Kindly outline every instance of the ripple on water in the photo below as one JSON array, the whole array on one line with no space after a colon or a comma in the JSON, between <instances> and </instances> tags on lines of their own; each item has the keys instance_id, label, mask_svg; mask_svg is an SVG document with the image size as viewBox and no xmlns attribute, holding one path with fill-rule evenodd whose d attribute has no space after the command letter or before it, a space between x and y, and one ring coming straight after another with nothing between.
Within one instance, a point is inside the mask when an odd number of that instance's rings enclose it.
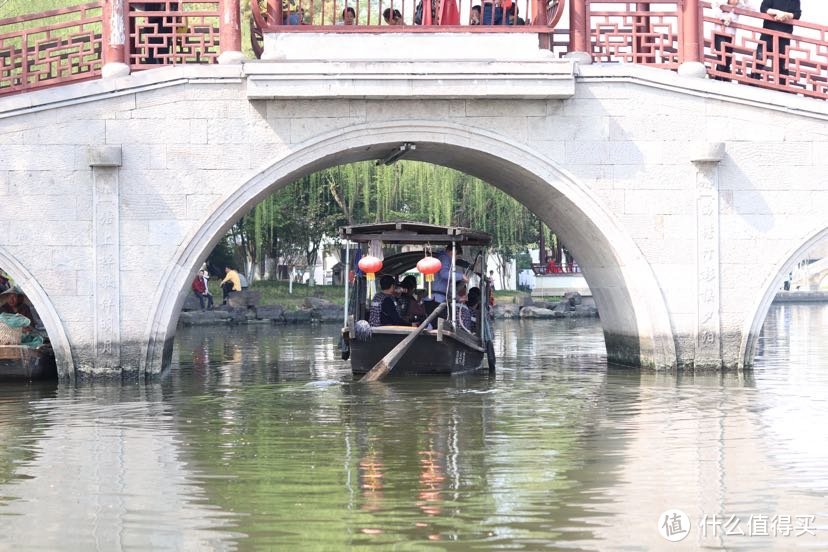
<instances>
[{"instance_id":1,"label":"ripple on water","mask_svg":"<svg viewBox=\"0 0 828 552\"><path fill-rule=\"evenodd\" d=\"M0 528L0 543L37 549L337 549L367 547L402 549L664 549L665 542L657 531L661 513L673 507L687 512L694 524L684 548L775 549L828 546L828 444L821 428L828 413L828 319L826 306L772 308L759 343L755 370L739 375L652 374L607 365L601 329L595 322L504 322L497 325L498 370L494 376L394 379L377 386L357 385L336 352L337 327L265 327L188 329L178 334L172 370L158 383L135 386L0 387ZM785 538L704 535L699 524L704 515L737 516L746 530L749 516L816 516L817 535Z\"/></svg>"}]
</instances>

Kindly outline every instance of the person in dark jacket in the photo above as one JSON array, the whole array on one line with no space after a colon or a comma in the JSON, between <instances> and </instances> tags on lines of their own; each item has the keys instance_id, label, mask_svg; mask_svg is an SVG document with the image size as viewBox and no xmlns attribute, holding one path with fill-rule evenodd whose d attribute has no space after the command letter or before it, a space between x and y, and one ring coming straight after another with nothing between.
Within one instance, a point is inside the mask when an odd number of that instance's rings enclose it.
<instances>
[{"instance_id":1,"label":"person in dark jacket","mask_svg":"<svg viewBox=\"0 0 828 552\"><path fill-rule=\"evenodd\" d=\"M405 325L399 314L395 293L396 283L393 277L389 275L383 275L379 280L381 291L376 293L372 299L369 315L369 322L371 326L401 325Z\"/></svg>"},{"instance_id":2,"label":"person in dark jacket","mask_svg":"<svg viewBox=\"0 0 828 552\"><path fill-rule=\"evenodd\" d=\"M800 19L801 13L800 0L763 0L759 11L770 16L774 19L763 21L763 29L789 34L793 33L793 26L792 21ZM778 68L780 77L779 84L786 85L787 65L786 59L791 38L765 33L761 33L760 38L761 42L757 51L757 59L762 60L765 54L771 54L776 53L776 59L774 65L778 64Z\"/></svg>"}]
</instances>

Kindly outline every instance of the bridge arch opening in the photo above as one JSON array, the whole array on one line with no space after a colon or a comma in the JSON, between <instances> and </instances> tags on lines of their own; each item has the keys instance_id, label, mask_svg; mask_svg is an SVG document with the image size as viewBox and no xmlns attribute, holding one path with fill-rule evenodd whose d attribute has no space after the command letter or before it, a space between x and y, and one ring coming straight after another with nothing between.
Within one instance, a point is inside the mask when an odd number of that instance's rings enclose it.
<instances>
[{"instance_id":1,"label":"bridge arch opening","mask_svg":"<svg viewBox=\"0 0 828 552\"><path fill-rule=\"evenodd\" d=\"M32 324L37 324L38 318L48 336L48 340L54 353L57 366L57 374L60 379L70 379L74 377L74 364L70 345L62 323L49 297L39 283L25 267L14 256L0 248L0 270L9 277L10 281L25 296L25 304L30 307L37 320L32 320ZM0 301L0 305L5 304L8 299L4 297Z\"/></svg>"},{"instance_id":2,"label":"bridge arch opening","mask_svg":"<svg viewBox=\"0 0 828 552\"><path fill-rule=\"evenodd\" d=\"M588 188L541 154L526 146L513 143L498 134L445 122L394 121L358 125L317 137L283 152L276 152L262 170L234 188L202 221L178 249L172 265L163 273L153 303L143 360L145 373L155 373L168 364L179 311L189 289L189 283L204 260L234 222L269 195L296 180L323 169L360 161L384 159L394 149L405 143L417 144L405 158L444 166L478 178L496 187L526 206L547 226L554 229L578 261L600 312L609 362L623 365L667 368L676 367L676 350L666 307L653 273L636 246Z\"/></svg>"},{"instance_id":3,"label":"bridge arch opening","mask_svg":"<svg viewBox=\"0 0 828 552\"><path fill-rule=\"evenodd\" d=\"M740 353L741 364L740 368L751 366L756 356L756 350L762 329L772 304L778 292L784 288L783 284L794 271L797 264L804 259L817 246L822 243L828 243L828 227L816 229L799 247L788 252L777 264L770 277L760 289L764 290L761 295L754 303L754 307L750 312L754 313L753 318L747 320L746 325L742 332L743 337Z\"/></svg>"}]
</instances>

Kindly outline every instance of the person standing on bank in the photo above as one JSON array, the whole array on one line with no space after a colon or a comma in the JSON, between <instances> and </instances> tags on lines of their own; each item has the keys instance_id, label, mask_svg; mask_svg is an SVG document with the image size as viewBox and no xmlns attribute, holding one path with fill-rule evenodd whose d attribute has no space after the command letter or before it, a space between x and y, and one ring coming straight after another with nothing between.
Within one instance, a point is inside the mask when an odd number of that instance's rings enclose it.
<instances>
[{"instance_id":1,"label":"person standing on bank","mask_svg":"<svg viewBox=\"0 0 828 552\"><path fill-rule=\"evenodd\" d=\"M233 292L237 292L241 291L241 283L239 275L237 271L229 267L225 267L225 277L220 284L223 294L223 300L222 304L226 304L229 295Z\"/></svg>"},{"instance_id":2,"label":"person standing on bank","mask_svg":"<svg viewBox=\"0 0 828 552\"><path fill-rule=\"evenodd\" d=\"M763 0L760 8L760 12L773 17L773 20L763 20L763 29L789 34L793 33L793 26L792 21L801 17L800 0ZM790 44L790 38L771 34L761 33L760 42L757 52L757 60L764 60L766 54L776 53L776 60L773 68L778 69L779 77L779 84L787 84L786 76L787 72L787 63L785 58L788 54L788 48Z\"/></svg>"}]
</instances>

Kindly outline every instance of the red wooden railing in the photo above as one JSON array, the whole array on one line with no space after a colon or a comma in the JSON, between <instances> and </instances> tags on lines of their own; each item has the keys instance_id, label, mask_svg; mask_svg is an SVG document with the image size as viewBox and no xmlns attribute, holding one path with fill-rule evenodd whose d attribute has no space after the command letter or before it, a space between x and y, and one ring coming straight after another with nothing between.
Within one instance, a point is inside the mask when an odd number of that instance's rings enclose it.
<instances>
[{"instance_id":1,"label":"red wooden railing","mask_svg":"<svg viewBox=\"0 0 828 552\"><path fill-rule=\"evenodd\" d=\"M195 63L214 63L219 54L220 19L219 14L219 1L187 0L168 0L152 2L146 2L142 0L127 0L128 10L128 33L127 64L134 69L145 69L160 65L173 65Z\"/></svg>"},{"instance_id":2,"label":"red wooden railing","mask_svg":"<svg viewBox=\"0 0 828 552\"><path fill-rule=\"evenodd\" d=\"M595 62L618 62L642 64L670 69L676 69L681 62L680 51L683 38L680 22L681 18L681 9L677 0L652 0L647 2L613 1L587 4L587 14L586 27L588 34L589 52Z\"/></svg>"},{"instance_id":3,"label":"red wooden railing","mask_svg":"<svg viewBox=\"0 0 828 552\"><path fill-rule=\"evenodd\" d=\"M731 25L735 33L729 44L722 44L716 49L715 34L723 34L720 19L716 18L711 10L706 11L704 21L705 61L710 77L721 80L730 80L761 87L787 91L822 99L828 99L828 27L804 21L795 21L795 35L762 29L762 21L773 19L755 11L737 9L738 20ZM760 37L764 32L773 42L772 52L765 52L765 46ZM786 40L790 40L790 47L785 51L778 46ZM780 70L784 64L787 73L782 74ZM762 51L757 55L761 43ZM709 3L705 2L705 7L710 7Z\"/></svg>"},{"instance_id":4,"label":"red wooden railing","mask_svg":"<svg viewBox=\"0 0 828 552\"><path fill-rule=\"evenodd\" d=\"M251 33L257 55L261 53L261 33L327 32L340 33L514 32L539 34L543 48L550 48L558 55L576 51L588 53L595 61L634 63L672 69L687 61L702 61L711 77L800 94L828 100L828 27L796 20L794 35L761 30L763 14L741 10L732 47L716 48L716 19L708 0L651 0L646 2L569 0L569 31L557 28L565 7L564 0L445 0L423 0L423 10L417 10L418 0L258 0L259 9L252 10ZM163 64L214 63L221 52L239 50L238 0L161 0L153 2L134 0L101 0L101 4L87 4L39 14L0 20L0 94L24 91L100 76L104 63L121 62L136 70ZM777 46L789 39L791 47L756 56L762 33L770 35ZM472 7L481 6L481 25L472 24ZM353 9L354 25L343 24L343 11ZM386 13L400 21L402 25L391 25L382 15ZM509 12L510 1L525 24ZM781 64L787 64L787 74L780 73Z\"/></svg>"},{"instance_id":5,"label":"red wooden railing","mask_svg":"<svg viewBox=\"0 0 828 552\"><path fill-rule=\"evenodd\" d=\"M12 93L97 77L101 72L101 4L91 3L51 11L0 20L0 94Z\"/></svg>"}]
</instances>

